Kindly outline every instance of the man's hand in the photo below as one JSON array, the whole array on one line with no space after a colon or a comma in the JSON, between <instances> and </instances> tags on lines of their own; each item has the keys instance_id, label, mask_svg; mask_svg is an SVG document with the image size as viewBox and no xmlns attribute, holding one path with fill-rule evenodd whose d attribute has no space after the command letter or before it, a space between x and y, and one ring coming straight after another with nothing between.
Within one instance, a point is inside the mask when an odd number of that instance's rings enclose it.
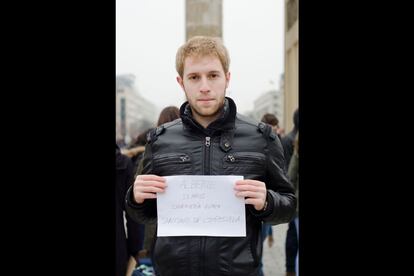
<instances>
[{"instance_id":1,"label":"man's hand","mask_svg":"<svg viewBox=\"0 0 414 276\"><path fill-rule=\"evenodd\" d=\"M134 270L137 263L135 258L131 256L130 257L128 261L127 267L126 276L132 275L133 271Z\"/></svg>"},{"instance_id":2,"label":"man's hand","mask_svg":"<svg viewBox=\"0 0 414 276\"><path fill-rule=\"evenodd\" d=\"M167 186L165 182L166 180L160 176L154 175L138 175L134 183L133 192L135 201L140 204L144 202L145 199L152 199L156 198L156 193L160 193L164 191Z\"/></svg>"},{"instance_id":3,"label":"man's hand","mask_svg":"<svg viewBox=\"0 0 414 276\"><path fill-rule=\"evenodd\" d=\"M236 191L236 196L241 197L245 197L245 203L254 205L254 207L258 212L264 208L266 199L267 191L265 183L257 180L252 180L246 179L248 180L240 180L236 181L235 189Z\"/></svg>"}]
</instances>

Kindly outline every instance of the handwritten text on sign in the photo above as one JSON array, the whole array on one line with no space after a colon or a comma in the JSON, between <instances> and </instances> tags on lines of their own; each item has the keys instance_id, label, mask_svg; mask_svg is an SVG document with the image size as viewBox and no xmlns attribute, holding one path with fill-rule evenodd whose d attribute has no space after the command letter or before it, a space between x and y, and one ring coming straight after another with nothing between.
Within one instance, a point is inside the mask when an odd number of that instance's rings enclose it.
<instances>
[{"instance_id":1,"label":"handwritten text on sign","mask_svg":"<svg viewBox=\"0 0 414 276\"><path fill-rule=\"evenodd\" d=\"M237 180L242 180L244 176L200 176L177 175L164 177L168 186L164 193L157 193L157 200L158 224L157 236L246 236L245 209L244 199L236 197L234 187Z\"/></svg>"}]
</instances>

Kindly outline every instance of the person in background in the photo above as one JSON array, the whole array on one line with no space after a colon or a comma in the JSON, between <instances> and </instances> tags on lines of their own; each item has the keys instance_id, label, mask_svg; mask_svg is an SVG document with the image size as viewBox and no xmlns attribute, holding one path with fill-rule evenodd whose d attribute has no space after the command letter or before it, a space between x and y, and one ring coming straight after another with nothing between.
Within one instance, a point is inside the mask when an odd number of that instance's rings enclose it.
<instances>
[{"instance_id":1,"label":"person in background","mask_svg":"<svg viewBox=\"0 0 414 276\"><path fill-rule=\"evenodd\" d=\"M295 276L295 260L297 255L298 249L298 241L296 225L293 219L289 224L286 236L285 248L286 264L286 276ZM286 135L282 139L282 143L284 151L286 170L287 172L294 149L294 142L296 137L299 130L299 109L295 109L293 116L293 120L294 126L292 130Z\"/></svg>"},{"instance_id":2,"label":"person in background","mask_svg":"<svg viewBox=\"0 0 414 276\"><path fill-rule=\"evenodd\" d=\"M295 189L295 194L298 200L299 198L299 132L297 132L294 144L294 151L289 164L288 171L288 176ZM297 237L297 252L295 260L295 266L296 276L299 276L299 268L298 264L299 258L299 199L298 202L296 210L296 215L294 220Z\"/></svg>"},{"instance_id":3,"label":"person in background","mask_svg":"<svg viewBox=\"0 0 414 276\"><path fill-rule=\"evenodd\" d=\"M261 121L270 125L275 134L277 134L280 140L282 137L282 135L284 131L279 125L279 120L275 115L270 113L267 113L262 116Z\"/></svg>"},{"instance_id":4,"label":"person in background","mask_svg":"<svg viewBox=\"0 0 414 276\"><path fill-rule=\"evenodd\" d=\"M285 166L287 172L287 170L289 165L290 159L293 153L294 147L294 141L298 131L299 131L299 108L294 111L293 117L293 121L294 125L292 130L281 139L282 144L284 152L285 162Z\"/></svg>"},{"instance_id":5,"label":"person in background","mask_svg":"<svg viewBox=\"0 0 414 276\"><path fill-rule=\"evenodd\" d=\"M131 219L129 215L125 213L125 206L124 201L127 189L132 185L134 180L133 167L131 160L120 152L120 148L116 144L116 169L115 198L116 208L115 213L116 227L115 231L116 235L116 276L125 276L128 269L130 274L138 257L138 253L142 246L142 230L137 222Z\"/></svg>"},{"instance_id":6,"label":"person in background","mask_svg":"<svg viewBox=\"0 0 414 276\"><path fill-rule=\"evenodd\" d=\"M141 159L143 155L147 141L147 136L151 129L150 128L139 134L135 140L128 149L122 150L122 153L130 157L134 165L134 175L135 175ZM157 123L157 127L163 124L174 120L179 118L179 109L175 106L167 106L160 112Z\"/></svg>"},{"instance_id":7,"label":"person in background","mask_svg":"<svg viewBox=\"0 0 414 276\"><path fill-rule=\"evenodd\" d=\"M131 145L129 149L127 149L121 150L122 153L130 158L133 163L134 171L133 169L133 173L135 176L140 161L142 158L145 149L147 135L151 129L150 127L149 129L147 129L143 132L139 134L135 140Z\"/></svg>"},{"instance_id":8,"label":"person in background","mask_svg":"<svg viewBox=\"0 0 414 276\"><path fill-rule=\"evenodd\" d=\"M161 111L157 122L157 127L165 123L173 121L181 117L180 116L179 108L175 106L167 106Z\"/></svg>"},{"instance_id":9,"label":"person in background","mask_svg":"<svg viewBox=\"0 0 414 276\"><path fill-rule=\"evenodd\" d=\"M277 117L273 114L269 113L266 113L262 116L261 121L271 126L273 132L281 139L280 132L279 121ZM264 223L263 222L261 234L262 236L262 244L267 239L269 248L270 247L272 247L274 240L272 227L270 224ZM263 270L263 265L262 258L260 263L261 269L259 275L262 276L264 275Z\"/></svg>"}]
</instances>

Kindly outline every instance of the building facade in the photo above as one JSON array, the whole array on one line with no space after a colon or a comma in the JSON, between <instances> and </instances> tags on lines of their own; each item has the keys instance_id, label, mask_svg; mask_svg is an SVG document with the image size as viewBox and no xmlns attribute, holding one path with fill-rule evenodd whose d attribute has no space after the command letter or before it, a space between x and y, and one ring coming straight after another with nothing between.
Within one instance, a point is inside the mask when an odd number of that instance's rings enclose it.
<instances>
[{"instance_id":1,"label":"building facade","mask_svg":"<svg viewBox=\"0 0 414 276\"><path fill-rule=\"evenodd\" d=\"M118 75L116 78L116 135L117 141L123 141L128 143L135 138L145 127L140 127L149 123L153 124L154 126L157 114L156 106L152 103L141 96L135 87L135 76L132 74L127 74L125 75Z\"/></svg>"},{"instance_id":2,"label":"building facade","mask_svg":"<svg viewBox=\"0 0 414 276\"><path fill-rule=\"evenodd\" d=\"M263 115L267 113L274 114L279 120L281 127L283 120L283 103L282 94L280 90L273 89L266 92L259 97L254 101L254 108L252 112L252 117L256 120L260 121Z\"/></svg>"},{"instance_id":3,"label":"building facade","mask_svg":"<svg viewBox=\"0 0 414 276\"><path fill-rule=\"evenodd\" d=\"M285 0L285 62L284 85L284 127L287 133L293 128L293 114L299 105L299 66L298 62L299 58L299 25L298 10L299 0Z\"/></svg>"}]
</instances>

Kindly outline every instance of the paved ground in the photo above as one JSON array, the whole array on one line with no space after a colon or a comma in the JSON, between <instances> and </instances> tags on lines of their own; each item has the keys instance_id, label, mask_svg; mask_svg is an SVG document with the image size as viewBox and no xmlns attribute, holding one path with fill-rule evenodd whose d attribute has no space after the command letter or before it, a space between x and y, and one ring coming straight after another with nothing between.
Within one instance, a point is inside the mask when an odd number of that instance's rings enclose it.
<instances>
[{"instance_id":1,"label":"paved ground","mask_svg":"<svg viewBox=\"0 0 414 276\"><path fill-rule=\"evenodd\" d=\"M266 239L265 241L263 251L264 276L285 276L285 252L284 248L285 244L286 233L288 226L287 222L286 224L281 224L276 226L272 226L273 232L274 242L273 246L269 248Z\"/></svg>"}]
</instances>

